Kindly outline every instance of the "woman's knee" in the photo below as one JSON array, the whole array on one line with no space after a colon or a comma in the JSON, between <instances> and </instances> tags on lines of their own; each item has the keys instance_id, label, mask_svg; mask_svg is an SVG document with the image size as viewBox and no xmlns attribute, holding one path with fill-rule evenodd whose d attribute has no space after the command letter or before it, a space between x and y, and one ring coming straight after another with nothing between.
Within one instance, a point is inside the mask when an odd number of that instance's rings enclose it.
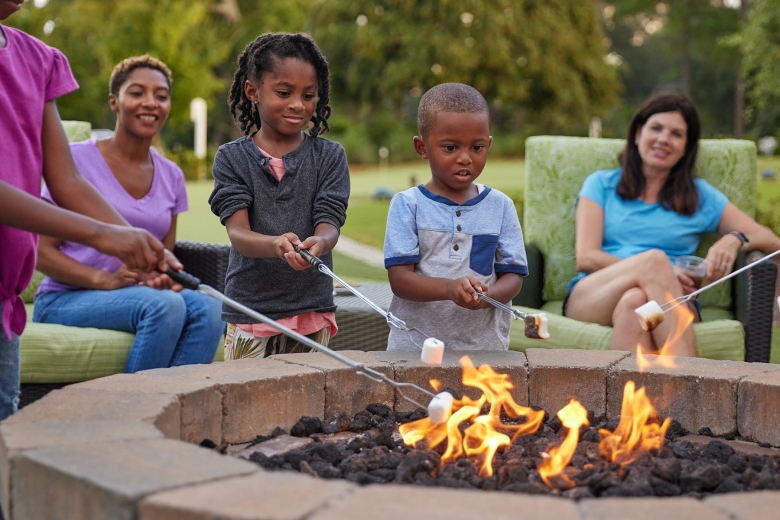
<instances>
[{"instance_id":1,"label":"woman's knee","mask_svg":"<svg viewBox=\"0 0 780 520\"><path fill-rule=\"evenodd\" d=\"M613 324L616 319L629 313L633 315L635 309L648 302L647 294L640 288L632 288L625 292L619 300L613 313Z\"/></svg>"},{"instance_id":2,"label":"woman's knee","mask_svg":"<svg viewBox=\"0 0 780 520\"><path fill-rule=\"evenodd\" d=\"M641 265L636 266L640 275L657 282L662 281L670 283L677 278L672 266L670 259L663 251L656 249L652 249L637 255L638 263Z\"/></svg>"}]
</instances>

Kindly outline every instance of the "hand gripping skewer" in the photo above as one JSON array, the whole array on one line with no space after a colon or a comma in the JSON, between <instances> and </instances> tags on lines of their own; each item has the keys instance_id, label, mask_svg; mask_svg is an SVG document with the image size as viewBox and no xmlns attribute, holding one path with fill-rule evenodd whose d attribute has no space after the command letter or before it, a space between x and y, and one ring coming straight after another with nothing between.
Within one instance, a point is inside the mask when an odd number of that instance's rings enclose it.
<instances>
[{"instance_id":1,"label":"hand gripping skewer","mask_svg":"<svg viewBox=\"0 0 780 520\"><path fill-rule=\"evenodd\" d=\"M419 348L423 350L423 347L415 342L411 335L412 331L417 332L425 338L432 338L418 328L408 326L404 321L387 311L385 311L339 277L328 268L321 259L302 249L294 245L294 250L310 263L313 267L317 269L339 283L348 290L385 318L389 326L408 332L410 341Z\"/></svg>"},{"instance_id":2,"label":"hand gripping skewer","mask_svg":"<svg viewBox=\"0 0 780 520\"><path fill-rule=\"evenodd\" d=\"M356 373L364 376L376 382L382 382L392 385L398 392L401 397L421 408L428 409L428 407L405 395L400 389L405 388L412 388L417 390L431 398L435 398L435 394L419 386L412 383L394 381L383 374L324 346L280 324L274 320L239 303L229 298L210 286L200 283L199 279L183 271L177 271L170 268L165 273L174 280L186 288L194 290L215 298L258 321L273 327L284 334L307 346L355 369Z\"/></svg>"},{"instance_id":3,"label":"hand gripping skewer","mask_svg":"<svg viewBox=\"0 0 780 520\"><path fill-rule=\"evenodd\" d=\"M687 295L680 296L660 305L654 299L636 309L635 312L644 330L652 330L662 322L665 314L677 307L690 301L703 292L710 289L715 286L732 278L766 260L780 254L780 249L755 261L729 274Z\"/></svg>"},{"instance_id":4,"label":"hand gripping skewer","mask_svg":"<svg viewBox=\"0 0 780 520\"><path fill-rule=\"evenodd\" d=\"M514 319L524 321L525 325L524 336L534 339L549 339L549 334L547 331L547 318L545 313L535 314L530 314L524 313L508 305L502 303L490 297L485 295L480 291L476 291L479 299L484 301L495 307L512 315Z\"/></svg>"}]
</instances>

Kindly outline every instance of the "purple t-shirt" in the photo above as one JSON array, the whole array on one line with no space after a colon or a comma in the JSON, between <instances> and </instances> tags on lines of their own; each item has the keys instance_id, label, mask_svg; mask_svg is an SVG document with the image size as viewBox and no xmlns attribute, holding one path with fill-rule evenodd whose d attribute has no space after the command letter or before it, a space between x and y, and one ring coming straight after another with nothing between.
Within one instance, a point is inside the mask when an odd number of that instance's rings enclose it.
<instances>
[{"instance_id":1,"label":"purple t-shirt","mask_svg":"<svg viewBox=\"0 0 780 520\"><path fill-rule=\"evenodd\" d=\"M128 193L113 174L98 148L95 139L69 145L77 168L85 179L97 188L106 200L134 227L145 229L161 241L170 229L171 217L188 209L183 171L173 162L151 151L154 170L154 175L150 191L142 199L136 199ZM121 260L99 252L92 248L77 243L64 241L60 249L65 254L83 264L108 272L115 272L121 265ZM38 293L72 290L81 288L58 282L47 276L38 288ZM51 195L45 184L41 196L51 202Z\"/></svg>"},{"instance_id":2,"label":"purple t-shirt","mask_svg":"<svg viewBox=\"0 0 780 520\"><path fill-rule=\"evenodd\" d=\"M39 196L43 171L42 140L43 113L45 103L77 89L77 85L64 54L21 31L4 26L0 26L7 42L5 47L0 48L0 157L0 180L34 196ZM0 302L2 306L2 331L9 340L10 333L21 334L27 321L23 302L19 296L30 282L36 263L37 235L0 224Z\"/></svg>"}]
</instances>

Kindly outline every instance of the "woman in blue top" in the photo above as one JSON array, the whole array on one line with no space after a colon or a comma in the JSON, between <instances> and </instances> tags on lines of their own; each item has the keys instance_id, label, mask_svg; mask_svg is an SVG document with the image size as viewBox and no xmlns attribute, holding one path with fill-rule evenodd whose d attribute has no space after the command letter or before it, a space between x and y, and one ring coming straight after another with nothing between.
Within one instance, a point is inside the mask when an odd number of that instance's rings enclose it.
<instances>
[{"instance_id":1,"label":"woman in blue top","mask_svg":"<svg viewBox=\"0 0 780 520\"><path fill-rule=\"evenodd\" d=\"M633 310L652 299L660 303L696 290L693 280L672 265L671 260L677 256L694 254L704 232L716 232L722 236L707 252L707 281L711 283L730 273L739 249L744 248L772 251L780 249L780 240L767 228L758 224L707 182L694 176L700 129L698 116L692 102L684 95L664 93L654 96L645 102L632 119L621 161L622 169L595 172L586 179L578 199L576 211L576 259L579 275L570 282L568 295L564 304L564 314L576 320L614 326L611 349L634 350L639 344L645 352L655 353L678 327L679 313L669 313L661 324L650 333L642 329ZM679 339L664 351L672 355L695 356L693 327L687 326Z\"/></svg>"}]
</instances>

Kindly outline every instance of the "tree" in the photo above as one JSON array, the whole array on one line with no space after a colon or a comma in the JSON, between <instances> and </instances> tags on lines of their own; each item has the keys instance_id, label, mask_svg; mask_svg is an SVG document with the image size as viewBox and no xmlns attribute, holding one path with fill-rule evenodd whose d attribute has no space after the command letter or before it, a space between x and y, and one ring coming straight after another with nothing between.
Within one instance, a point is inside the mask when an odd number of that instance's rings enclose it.
<instances>
[{"instance_id":1,"label":"tree","mask_svg":"<svg viewBox=\"0 0 780 520\"><path fill-rule=\"evenodd\" d=\"M747 79L747 89L749 96L747 111L748 119L754 123L758 135L771 135L777 132L780 127L780 59L780 0L757 0L749 16L743 33L744 57L744 72Z\"/></svg>"},{"instance_id":2,"label":"tree","mask_svg":"<svg viewBox=\"0 0 780 520\"><path fill-rule=\"evenodd\" d=\"M740 63L739 35L741 14L739 10L728 6L723 0L614 0L603 5L602 11L605 15L605 24L613 52L622 58L624 65L619 69L625 86L624 101L629 112L633 111L641 101L657 90L680 90L689 94L696 103L702 119L704 131L710 134L739 133L740 126L733 107L739 103Z\"/></svg>"},{"instance_id":3,"label":"tree","mask_svg":"<svg viewBox=\"0 0 780 520\"><path fill-rule=\"evenodd\" d=\"M421 93L439 83L453 81L470 84L481 92L498 115L507 114L505 127L562 131L574 128L584 133L592 116L606 113L617 97L619 83L614 68L605 62L604 38L594 1L577 0L524 1L520 0L400 0L392 3L373 0L324 0L314 8L313 34L331 63L334 95L351 107L353 118L364 116L370 120L389 109L399 118L408 117Z\"/></svg>"}]
</instances>

